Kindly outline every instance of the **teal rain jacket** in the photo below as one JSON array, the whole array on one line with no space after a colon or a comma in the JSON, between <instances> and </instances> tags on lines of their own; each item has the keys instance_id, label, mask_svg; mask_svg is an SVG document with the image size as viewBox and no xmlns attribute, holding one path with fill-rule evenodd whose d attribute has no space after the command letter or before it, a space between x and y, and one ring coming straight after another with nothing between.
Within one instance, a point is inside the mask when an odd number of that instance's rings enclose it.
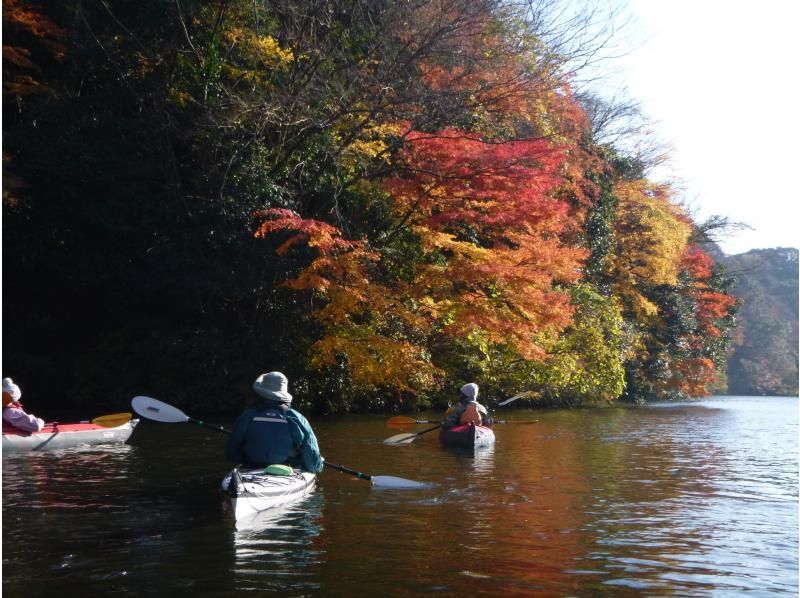
<instances>
[{"instance_id":1,"label":"teal rain jacket","mask_svg":"<svg viewBox=\"0 0 800 598\"><path fill-rule=\"evenodd\" d=\"M228 440L225 450L225 458L232 462L256 465L286 464L316 473L323 469L323 462L315 434L305 417L296 411L278 403L262 401L244 411L235 421L232 434Z\"/></svg>"}]
</instances>

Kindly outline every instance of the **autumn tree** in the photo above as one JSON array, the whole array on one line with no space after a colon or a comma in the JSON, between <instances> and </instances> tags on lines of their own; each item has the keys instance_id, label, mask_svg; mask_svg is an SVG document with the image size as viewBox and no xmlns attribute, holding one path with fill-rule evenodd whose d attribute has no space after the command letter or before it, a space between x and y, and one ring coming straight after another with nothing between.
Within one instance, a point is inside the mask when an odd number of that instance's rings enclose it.
<instances>
[{"instance_id":1,"label":"autumn tree","mask_svg":"<svg viewBox=\"0 0 800 598\"><path fill-rule=\"evenodd\" d=\"M531 389L570 404L613 398L620 390L619 363L638 375L667 355L659 388L706 379L697 359L717 360L704 347L725 318L724 285L685 252L690 219L671 203L668 191L646 180L635 159L621 157L593 136L592 116L573 94L574 63L590 60L595 43L579 16L559 20L558 1L451 0L407 3L352 0L183 1L164 5L129 1L44 3L4 1L4 341L5 367L40 397L56 382L73 403L117 403L145 387L182 405L230 411L249 396L249 382L266 367L288 373L299 407L324 412L423 407L467 378L485 380L489 395Z\"/></svg>"}]
</instances>

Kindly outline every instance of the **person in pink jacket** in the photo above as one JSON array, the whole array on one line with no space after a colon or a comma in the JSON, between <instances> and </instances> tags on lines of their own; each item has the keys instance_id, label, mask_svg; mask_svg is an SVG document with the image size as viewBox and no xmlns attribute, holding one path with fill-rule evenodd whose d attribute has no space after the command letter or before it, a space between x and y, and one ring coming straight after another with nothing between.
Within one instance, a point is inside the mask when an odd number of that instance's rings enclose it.
<instances>
[{"instance_id":1,"label":"person in pink jacket","mask_svg":"<svg viewBox=\"0 0 800 598\"><path fill-rule=\"evenodd\" d=\"M479 388L476 383L469 383L462 386L460 390L459 402L450 406L445 415L442 425L445 429L470 423L474 425L484 425L488 427L492 426L492 420L488 413L487 409L477 401Z\"/></svg>"},{"instance_id":2,"label":"person in pink jacket","mask_svg":"<svg viewBox=\"0 0 800 598\"><path fill-rule=\"evenodd\" d=\"M29 432L38 432L44 427L45 423L42 419L25 412L20 402L21 396L21 389L9 378L3 378L2 383L3 415L3 423L12 426L18 430Z\"/></svg>"}]
</instances>

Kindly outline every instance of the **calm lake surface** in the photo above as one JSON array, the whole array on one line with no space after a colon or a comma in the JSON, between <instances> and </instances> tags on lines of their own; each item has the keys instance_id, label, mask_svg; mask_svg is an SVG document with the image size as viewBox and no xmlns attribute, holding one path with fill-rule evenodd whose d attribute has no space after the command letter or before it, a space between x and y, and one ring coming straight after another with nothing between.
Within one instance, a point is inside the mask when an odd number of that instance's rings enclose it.
<instances>
[{"instance_id":1,"label":"calm lake surface","mask_svg":"<svg viewBox=\"0 0 800 598\"><path fill-rule=\"evenodd\" d=\"M238 529L216 489L229 467L221 457L225 435L190 424L141 423L126 446L2 457L2 585L7 596L232 596L248 590L254 595L321 596L798 596L798 399L729 397L680 404L576 411L513 411L494 414L515 422L495 425L496 447L474 454L440 448L435 431L406 446L384 446L381 440L406 429L386 428L387 416L312 420L326 459L372 475L392 475L434 484L421 490L374 489L368 482L329 469L322 473L316 494L275 516L258 516ZM420 418L437 419L441 414L422 414Z\"/></svg>"}]
</instances>

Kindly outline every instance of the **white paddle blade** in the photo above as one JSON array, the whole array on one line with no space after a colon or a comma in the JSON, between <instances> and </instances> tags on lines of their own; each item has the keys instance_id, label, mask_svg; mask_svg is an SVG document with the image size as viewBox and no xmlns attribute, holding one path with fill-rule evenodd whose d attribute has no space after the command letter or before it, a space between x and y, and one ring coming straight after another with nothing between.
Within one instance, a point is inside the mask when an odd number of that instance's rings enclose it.
<instances>
[{"instance_id":1,"label":"white paddle blade","mask_svg":"<svg viewBox=\"0 0 800 598\"><path fill-rule=\"evenodd\" d=\"M499 406L503 406L521 398L528 398L533 393L530 391L525 391L497 404Z\"/></svg>"},{"instance_id":2,"label":"white paddle blade","mask_svg":"<svg viewBox=\"0 0 800 598\"><path fill-rule=\"evenodd\" d=\"M388 438L383 441L384 444L410 444L417 436L417 434L401 433Z\"/></svg>"},{"instance_id":3,"label":"white paddle blade","mask_svg":"<svg viewBox=\"0 0 800 598\"><path fill-rule=\"evenodd\" d=\"M377 488L412 489L420 489L428 487L428 484L412 480L391 476L372 476L371 479L373 486Z\"/></svg>"},{"instance_id":4,"label":"white paddle blade","mask_svg":"<svg viewBox=\"0 0 800 598\"><path fill-rule=\"evenodd\" d=\"M189 417L177 408L150 397L144 396L136 396L131 401L132 408L136 413L145 418L164 423L183 423L189 421Z\"/></svg>"}]
</instances>

